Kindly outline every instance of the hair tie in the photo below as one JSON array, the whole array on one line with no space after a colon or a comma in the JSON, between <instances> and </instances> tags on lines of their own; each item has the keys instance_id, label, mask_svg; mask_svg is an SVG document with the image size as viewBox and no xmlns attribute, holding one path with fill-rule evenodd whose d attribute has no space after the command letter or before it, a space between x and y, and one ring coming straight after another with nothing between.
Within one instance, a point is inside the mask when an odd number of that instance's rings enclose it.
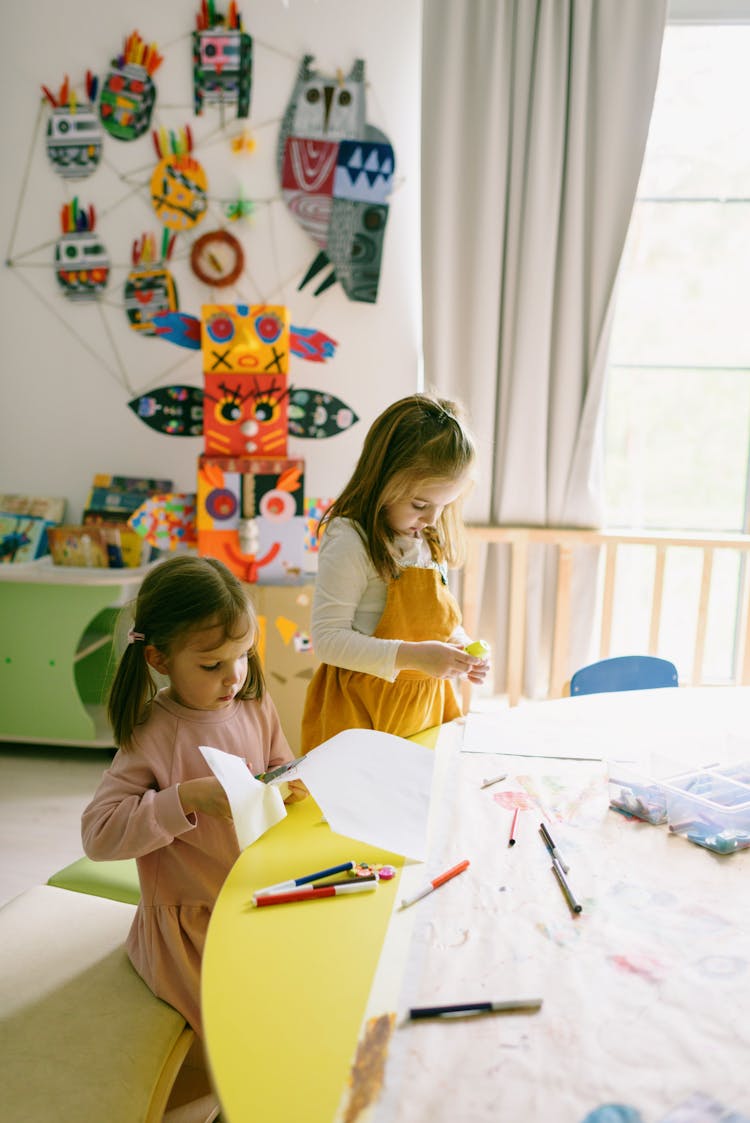
<instances>
[{"instance_id":1,"label":"hair tie","mask_svg":"<svg viewBox=\"0 0 750 1123\"><path fill-rule=\"evenodd\" d=\"M138 642L143 642L145 639L145 634L137 631L131 628L128 632L127 636L127 640L128 644L132 644Z\"/></svg>"}]
</instances>

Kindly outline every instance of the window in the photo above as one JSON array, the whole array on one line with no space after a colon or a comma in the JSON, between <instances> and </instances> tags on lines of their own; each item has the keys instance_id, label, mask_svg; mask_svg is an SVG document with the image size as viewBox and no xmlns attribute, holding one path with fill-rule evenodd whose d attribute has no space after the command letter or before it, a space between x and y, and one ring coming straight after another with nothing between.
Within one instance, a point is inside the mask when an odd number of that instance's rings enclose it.
<instances>
[{"instance_id":1,"label":"window","mask_svg":"<svg viewBox=\"0 0 750 1123\"><path fill-rule=\"evenodd\" d=\"M748 484L750 468L750 113L750 23L668 23L644 163L621 271L610 352L605 429L605 502L609 526L709 531L750 531ZM713 573L704 676L717 682L733 678L738 604L739 560L722 550ZM675 553L668 561L660 652L680 663L675 652L691 650L692 637L682 636L686 599L697 598L701 563ZM615 623L614 645L623 650L644 650L642 623L635 611ZM622 577L633 584L629 607L638 603L648 557L635 549Z\"/></svg>"}]
</instances>

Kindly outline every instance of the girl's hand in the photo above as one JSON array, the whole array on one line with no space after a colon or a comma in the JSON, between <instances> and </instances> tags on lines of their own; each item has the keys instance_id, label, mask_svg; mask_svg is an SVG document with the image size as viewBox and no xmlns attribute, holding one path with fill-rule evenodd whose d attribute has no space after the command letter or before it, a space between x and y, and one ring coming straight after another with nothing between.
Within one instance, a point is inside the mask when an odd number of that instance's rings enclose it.
<instances>
[{"instance_id":1,"label":"girl's hand","mask_svg":"<svg viewBox=\"0 0 750 1123\"><path fill-rule=\"evenodd\" d=\"M470 674L474 669L484 664L489 666L488 661L468 654L461 645L433 641L409 642L403 641L398 650L395 663L397 670L410 669L417 670L436 678L455 678Z\"/></svg>"},{"instance_id":2,"label":"girl's hand","mask_svg":"<svg viewBox=\"0 0 750 1123\"><path fill-rule=\"evenodd\" d=\"M215 776L182 781L178 787L178 793L182 807L186 815L197 812L232 821L232 815L229 803L224 789Z\"/></svg>"},{"instance_id":3,"label":"girl's hand","mask_svg":"<svg viewBox=\"0 0 750 1123\"><path fill-rule=\"evenodd\" d=\"M304 783L300 780L291 780L287 782L289 790L287 795L284 799L284 804L290 804L302 801L307 797L309 793Z\"/></svg>"},{"instance_id":4,"label":"girl's hand","mask_svg":"<svg viewBox=\"0 0 750 1123\"><path fill-rule=\"evenodd\" d=\"M474 684L478 685L484 682L489 672L491 666L491 662L490 658L484 658L468 671L467 676L468 681Z\"/></svg>"}]
</instances>

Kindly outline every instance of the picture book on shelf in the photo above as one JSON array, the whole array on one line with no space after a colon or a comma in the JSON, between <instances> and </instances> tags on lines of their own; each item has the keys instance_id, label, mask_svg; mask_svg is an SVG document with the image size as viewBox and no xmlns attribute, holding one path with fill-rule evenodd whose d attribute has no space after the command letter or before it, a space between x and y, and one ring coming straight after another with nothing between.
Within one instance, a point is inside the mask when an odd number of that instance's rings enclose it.
<instances>
[{"instance_id":1,"label":"picture book on shelf","mask_svg":"<svg viewBox=\"0 0 750 1123\"><path fill-rule=\"evenodd\" d=\"M172 491L174 485L170 479L128 477L98 473L94 477L86 505L86 511L104 513L110 515L119 514L129 516L150 496Z\"/></svg>"},{"instance_id":2,"label":"picture book on shelf","mask_svg":"<svg viewBox=\"0 0 750 1123\"><path fill-rule=\"evenodd\" d=\"M0 512L16 515L30 515L54 523L62 523L65 516L66 499L59 497L33 496L13 494L0 494Z\"/></svg>"},{"instance_id":3,"label":"picture book on shelf","mask_svg":"<svg viewBox=\"0 0 750 1123\"><path fill-rule=\"evenodd\" d=\"M48 549L48 533L53 524L47 519L28 514L18 514L0 510L0 564L17 564L34 560L46 554Z\"/></svg>"},{"instance_id":4,"label":"picture book on shelf","mask_svg":"<svg viewBox=\"0 0 750 1123\"><path fill-rule=\"evenodd\" d=\"M49 548L54 564L59 565L93 568L101 568L114 567L121 567L123 563L119 542L119 531L95 526L60 526L49 528L48 533Z\"/></svg>"}]
</instances>

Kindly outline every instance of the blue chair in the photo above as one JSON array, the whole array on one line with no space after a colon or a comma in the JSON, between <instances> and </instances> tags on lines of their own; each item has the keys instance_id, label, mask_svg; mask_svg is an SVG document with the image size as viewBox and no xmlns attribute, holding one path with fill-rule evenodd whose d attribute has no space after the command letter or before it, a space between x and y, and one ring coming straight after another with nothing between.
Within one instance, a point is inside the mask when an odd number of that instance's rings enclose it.
<instances>
[{"instance_id":1,"label":"blue chair","mask_svg":"<svg viewBox=\"0 0 750 1123\"><path fill-rule=\"evenodd\" d=\"M571 678L570 687L571 696L605 692L613 692L678 686L678 676L676 668L673 663L667 660L651 656L634 656L617 657L601 660L579 669Z\"/></svg>"}]
</instances>

